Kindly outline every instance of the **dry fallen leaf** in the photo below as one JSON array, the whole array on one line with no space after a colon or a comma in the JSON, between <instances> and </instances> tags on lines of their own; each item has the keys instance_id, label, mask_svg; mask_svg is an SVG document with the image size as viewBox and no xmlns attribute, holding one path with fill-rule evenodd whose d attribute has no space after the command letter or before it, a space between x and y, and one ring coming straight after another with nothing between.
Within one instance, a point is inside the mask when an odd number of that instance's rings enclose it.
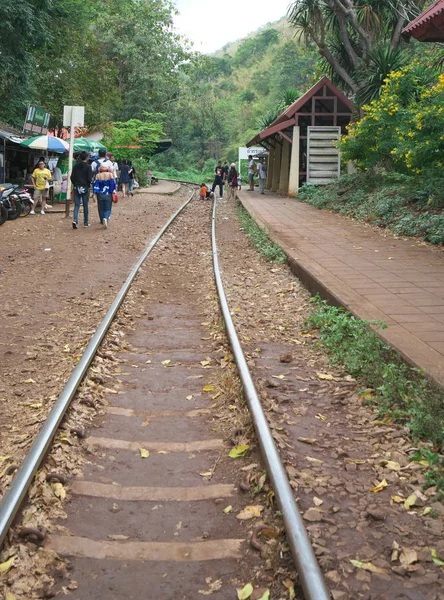
<instances>
[{"instance_id":1,"label":"dry fallen leaf","mask_svg":"<svg viewBox=\"0 0 444 600\"><path fill-rule=\"evenodd\" d=\"M296 597L294 586L294 585L291 579L286 579L283 581L283 585L288 589L289 593L289 600L294 600Z\"/></svg>"},{"instance_id":2,"label":"dry fallen leaf","mask_svg":"<svg viewBox=\"0 0 444 600\"><path fill-rule=\"evenodd\" d=\"M209 472L200 472L199 475L203 477L210 477L214 474L213 473L212 471L207 471Z\"/></svg>"},{"instance_id":3,"label":"dry fallen leaf","mask_svg":"<svg viewBox=\"0 0 444 600\"><path fill-rule=\"evenodd\" d=\"M246 520L260 517L264 507L260 505L249 505L244 508L241 512L236 515L237 520Z\"/></svg>"},{"instance_id":4,"label":"dry fallen leaf","mask_svg":"<svg viewBox=\"0 0 444 600\"><path fill-rule=\"evenodd\" d=\"M232 458L237 458L246 456L248 454L250 447L249 445L240 445L231 449L228 455Z\"/></svg>"},{"instance_id":5,"label":"dry fallen leaf","mask_svg":"<svg viewBox=\"0 0 444 600\"><path fill-rule=\"evenodd\" d=\"M434 563L438 566L444 566L444 561L443 561L438 558L437 551L436 549L431 549L431 556Z\"/></svg>"},{"instance_id":6,"label":"dry fallen leaf","mask_svg":"<svg viewBox=\"0 0 444 600\"><path fill-rule=\"evenodd\" d=\"M313 499L313 503L318 507L322 505L324 501L321 499L315 496Z\"/></svg>"},{"instance_id":7,"label":"dry fallen leaf","mask_svg":"<svg viewBox=\"0 0 444 600\"><path fill-rule=\"evenodd\" d=\"M129 539L129 536L117 534L113 535L109 535L107 536L110 540L114 540L116 541L121 540L125 540Z\"/></svg>"},{"instance_id":8,"label":"dry fallen leaf","mask_svg":"<svg viewBox=\"0 0 444 600\"><path fill-rule=\"evenodd\" d=\"M324 380L330 380L328 381L334 380L334 376L331 374L327 373L323 373L317 372L316 374L319 379Z\"/></svg>"},{"instance_id":9,"label":"dry fallen leaf","mask_svg":"<svg viewBox=\"0 0 444 600\"><path fill-rule=\"evenodd\" d=\"M14 556L10 558L5 562L1 563L0 564L0 573L7 573L12 567L14 564L15 558Z\"/></svg>"},{"instance_id":10,"label":"dry fallen leaf","mask_svg":"<svg viewBox=\"0 0 444 600\"><path fill-rule=\"evenodd\" d=\"M405 498L402 497L398 495L392 495L391 498L392 501L396 503L401 503L405 502Z\"/></svg>"},{"instance_id":11,"label":"dry fallen leaf","mask_svg":"<svg viewBox=\"0 0 444 600\"><path fill-rule=\"evenodd\" d=\"M187 397L186 395L186 400L193 400L193 395L188 395Z\"/></svg>"},{"instance_id":12,"label":"dry fallen leaf","mask_svg":"<svg viewBox=\"0 0 444 600\"><path fill-rule=\"evenodd\" d=\"M150 454L149 451L144 448L139 448L139 450L141 458L148 458ZM159 453L161 452L163 451L159 451Z\"/></svg>"},{"instance_id":13,"label":"dry fallen leaf","mask_svg":"<svg viewBox=\"0 0 444 600\"><path fill-rule=\"evenodd\" d=\"M403 548L399 557L399 560L402 565L407 566L408 566L418 561L418 558L417 553L414 549L410 548Z\"/></svg>"},{"instance_id":14,"label":"dry fallen leaf","mask_svg":"<svg viewBox=\"0 0 444 600\"><path fill-rule=\"evenodd\" d=\"M228 506L222 511L226 514L228 514L232 512L233 510L232 504Z\"/></svg>"},{"instance_id":15,"label":"dry fallen leaf","mask_svg":"<svg viewBox=\"0 0 444 600\"><path fill-rule=\"evenodd\" d=\"M251 583L247 583L243 588L238 588L237 591L237 596L238 600L248 600L252 594L254 590L254 589Z\"/></svg>"},{"instance_id":16,"label":"dry fallen leaf","mask_svg":"<svg viewBox=\"0 0 444 600\"><path fill-rule=\"evenodd\" d=\"M270 591L267 589L264 593L258 600L269 600L270 598Z\"/></svg>"},{"instance_id":17,"label":"dry fallen leaf","mask_svg":"<svg viewBox=\"0 0 444 600\"><path fill-rule=\"evenodd\" d=\"M166 366L170 364L171 360L168 359L163 361L162 360L161 364Z\"/></svg>"},{"instance_id":18,"label":"dry fallen leaf","mask_svg":"<svg viewBox=\"0 0 444 600\"><path fill-rule=\"evenodd\" d=\"M374 493L377 493L381 491L386 487L388 486L388 484L386 480L384 479L374 487L370 490Z\"/></svg>"},{"instance_id":19,"label":"dry fallen leaf","mask_svg":"<svg viewBox=\"0 0 444 600\"><path fill-rule=\"evenodd\" d=\"M398 471L401 469L401 464L395 461L383 461L382 465L389 470Z\"/></svg>"},{"instance_id":20,"label":"dry fallen leaf","mask_svg":"<svg viewBox=\"0 0 444 600\"><path fill-rule=\"evenodd\" d=\"M317 413L315 416L315 418L320 419L318 420L326 421L327 419L328 418L320 413Z\"/></svg>"},{"instance_id":21,"label":"dry fallen leaf","mask_svg":"<svg viewBox=\"0 0 444 600\"><path fill-rule=\"evenodd\" d=\"M208 590L199 590L198 593L202 595L210 595L217 591L221 589L222 585L222 580L217 580L213 582L211 577L207 577L205 581L209 587Z\"/></svg>"},{"instance_id":22,"label":"dry fallen leaf","mask_svg":"<svg viewBox=\"0 0 444 600\"><path fill-rule=\"evenodd\" d=\"M210 385L206 385L203 387L203 391L207 392L214 391L214 386Z\"/></svg>"},{"instance_id":23,"label":"dry fallen leaf","mask_svg":"<svg viewBox=\"0 0 444 600\"><path fill-rule=\"evenodd\" d=\"M280 380L284 380L286 379L285 375L281 374L279 375L273 375L272 377Z\"/></svg>"},{"instance_id":24,"label":"dry fallen leaf","mask_svg":"<svg viewBox=\"0 0 444 600\"><path fill-rule=\"evenodd\" d=\"M371 562L363 562L356 560L350 559L350 561L355 567L371 572L375 573L384 574L386 573L386 570L382 568L372 564Z\"/></svg>"},{"instance_id":25,"label":"dry fallen leaf","mask_svg":"<svg viewBox=\"0 0 444 600\"><path fill-rule=\"evenodd\" d=\"M62 483L55 482L50 484L54 494L58 498L63 501L66 497L66 491Z\"/></svg>"},{"instance_id":26,"label":"dry fallen leaf","mask_svg":"<svg viewBox=\"0 0 444 600\"><path fill-rule=\"evenodd\" d=\"M35 381L31 378L27 378L29 379L24 380L24 383L35 383Z\"/></svg>"}]
</instances>

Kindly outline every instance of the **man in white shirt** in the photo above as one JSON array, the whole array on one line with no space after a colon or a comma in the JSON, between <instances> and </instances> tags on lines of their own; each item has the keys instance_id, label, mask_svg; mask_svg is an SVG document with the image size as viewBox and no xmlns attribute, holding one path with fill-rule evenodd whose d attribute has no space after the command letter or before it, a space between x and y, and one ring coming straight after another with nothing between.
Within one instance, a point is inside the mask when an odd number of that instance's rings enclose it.
<instances>
[{"instance_id":1,"label":"man in white shirt","mask_svg":"<svg viewBox=\"0 0 444 600\"><path fill-rule=\"evenodd\" d=\"M266 176L267 178L266 171L266 167L263 158L260 158L259 163L257 169L258 169L259 185L259 191L261 195L265 194Z\"/></svg>"},{"instance_id":2,"label":"man in white shirt","mask_svg":"<svg viewBox=\"0 0 444 600\"><path fill-rule=\"evenodd\" d=\"M93 173L97 173L98 172L98 168L103 165L113 170L113 163L108 159L106 155L106 151L104 149L100 149L98 155L99 153L99 157L98 160L94 161L91 165Z\"/></svg>"},{"instance_id":3,"label":"man in white shirt","mask_svg":"<svg viewBox=\"0 0 444 600\"><path fill-rule=\"evenodd\" d=\"M112 163L113 167L114 178L117 185L118 177L118 173L119 169L118 164L115 160L115 159L114 155L110 155L109 159Z\"/></svg>"}]
</instances>

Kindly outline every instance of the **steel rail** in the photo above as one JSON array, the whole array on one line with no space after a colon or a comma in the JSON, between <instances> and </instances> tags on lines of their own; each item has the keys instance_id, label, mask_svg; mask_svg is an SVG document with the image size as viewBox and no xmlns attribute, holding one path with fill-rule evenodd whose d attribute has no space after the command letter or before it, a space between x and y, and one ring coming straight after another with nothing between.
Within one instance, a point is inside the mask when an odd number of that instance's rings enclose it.
<instances>
[{"instance_id":1,"label":"steel rail","mask_svg":"<svg viewBox=\"0 0 444 600\"><path fill-rule=\"evenodd\" d=\"M191 201L195 192L193 188L193 192L185 203L174 213L150 242L139 259L132 268L126 280L90 341L77 365L55 403L18 471L0 505L0 549L11 525L18 511L37 470L48 450L62 420L103 339L107 332L129 290L129 289L141 266L168 228Z\"/></svg>"},{"instance_id":2,"label":"steel rail","mask_svg":"<svg viewBox=\"0 0 444 600\"><path fill-rule=\"evenodd\" d=\"M267 469L283 518L288 541L306 600L329 600L331 596L327 588L300 513L295 502L292 489L289 483L285 469L282 463L260 400L248 367L230 312L221 277L216 240L216 214L217 200L213 201L212 225L212 247L214 272L219 301L228 336L234 355L253 422Z\"/></svg>"}]
</instances>

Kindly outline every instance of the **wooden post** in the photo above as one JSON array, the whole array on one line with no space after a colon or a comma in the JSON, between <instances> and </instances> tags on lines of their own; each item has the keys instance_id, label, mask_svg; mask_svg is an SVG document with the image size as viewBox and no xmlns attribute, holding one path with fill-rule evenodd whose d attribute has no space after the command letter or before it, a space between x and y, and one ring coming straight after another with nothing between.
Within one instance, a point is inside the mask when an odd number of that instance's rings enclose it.
<instances>
[{"instance_id":1,"label":"wooden post","mask_svg":"<svg viewBox=\"0 0 444 600\"><path fill-rule=\"evenodd\" d=\"M282 146L278 143L276 143L274 155L274 164L272 178L272 183L271 187L272 191L278 191L279 187L280 170L281 162Z\"/></svg>"},{"instance_id":2,"label":"wooden post","mask_svg":"<svg viewBox=\"0 0 444 600\"><path fill-rule=\"evenodd\" d=\"M283 194L287 194L288 190L289 182L289 169L290 159L291 145L285 138L283 141L281 160L280 176L279 183L279 192Z\"/></svg>"},{"instance_id":3,"label":"wooden post","mask_svg":"<svg viewBox=\"0 0 444 600\"><path fill-rule=\"evenodd\" d=\"M299 187L299 176L300 154L300 129L298 125L293 128L293 141L291 153L290 166L289 185L288 192L288 196L293 197L297 195Z\"/></svg>"},{"instance_id":4,"label":"wooden post","mask_svg":"<svg viewBox=\"0 0 444 600\"><path fill-rule=\"evenodd\" d=\"M267 189L271 189L272 185L272 181L274 169L275 148L274 147L270 145L268 160L267 169L267 174L266 187Z\"/></svg>"}]
</instances>

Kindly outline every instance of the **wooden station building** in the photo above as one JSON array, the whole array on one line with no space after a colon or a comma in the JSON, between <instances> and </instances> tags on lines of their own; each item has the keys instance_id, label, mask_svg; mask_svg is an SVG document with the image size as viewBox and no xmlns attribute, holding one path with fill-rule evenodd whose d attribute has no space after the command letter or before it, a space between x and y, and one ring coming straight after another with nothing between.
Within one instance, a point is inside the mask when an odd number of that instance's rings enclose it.
<instances>
[{"instance_id":1,"label":"wooden station building","mask_svg":"<svg viewBox=\"0 0 444 600\"><path fill-rule=\"evenodd\" d=\"M247 143L247 146L261 145L269 151L267 178L267 188L294 197L302 183L322 184L329 183L340 174L340 157L336 142L341 134L346 133L346 127L352 119L353 106L351 102L327 77L323 77L310 89L284 111L270 126L259 133Z\"/></svg>"}]
</instances>

